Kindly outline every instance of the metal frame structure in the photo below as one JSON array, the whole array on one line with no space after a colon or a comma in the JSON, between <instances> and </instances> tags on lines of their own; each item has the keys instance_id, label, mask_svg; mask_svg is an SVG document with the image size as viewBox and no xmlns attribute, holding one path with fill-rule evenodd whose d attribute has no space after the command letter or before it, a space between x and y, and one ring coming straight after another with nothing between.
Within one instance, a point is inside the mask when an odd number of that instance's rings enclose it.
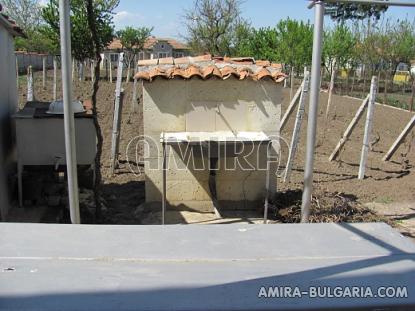
<instances>
[{"instance_id":1,"label":"metal frame structure","mask_svg":"<svg viewBox=\"0 0 415 311\"><path fill-rule=\"evenodd\" d=\"M308 222L313 188L313 173L315 146L318 111L321 74L321 57L324 14L324 9L325 3L350 3L373 4L377 4L389 6L398 6L415 7L415 0L409 0L405 1L395 0L384 1L378 0L312 0L308 7L309 8L315 8L315 16L313 42L313 48L311 76L310 103L308 121L307 142L304 175L304 185L301 210L301 222Z\"/></svg>"},{"instance_id":2,"label":"metal frame structure","mask_svg":"<svg viewBox=\"0 0 415 311\"><path fill-rule=\"evenodd\" d=\"M79 195L77 171L77 164L76 153L74 115L72 107L72 90L71 67L71 62L72 58L71 51L70 14L70 0L59 0L60 32L60 37L62 61L62 84L64 108L64 119L65 141L66 156L68 183L68 190L70 214L71 222L74 224L80 224Z\"/></svg>"},{"instance_id":3,"label":"metal frame structure","mask_svg":"<svg viewBox=\"0 0 415 311\"><path fill-rule=\"evenodd\" d=\"M312 64L311 73L310 107L309 111L308 122L307 148L305 164L304 187L302 205L302 222L308 222L312 191L313 175L314 155L318 109L320 85L321 54L324 13L324 3L351 3L378 4L390 6L398 6L415 7L415 1L410 1L391 0L387 1L375 0L313 0L308 7L315 7L315 15ZM64 107L65 141L68 173L68 188L71 219L72 223L79 224L80 220L78 190L78 184L76 168L76 154L75 137L74 118L71 104L71 93L72 89L71 74L71 57L70 24L69 15L70 11L69 0L59 0L60 28L61 53L62 57L62 76Z\"/></svg>"}]
</instances>

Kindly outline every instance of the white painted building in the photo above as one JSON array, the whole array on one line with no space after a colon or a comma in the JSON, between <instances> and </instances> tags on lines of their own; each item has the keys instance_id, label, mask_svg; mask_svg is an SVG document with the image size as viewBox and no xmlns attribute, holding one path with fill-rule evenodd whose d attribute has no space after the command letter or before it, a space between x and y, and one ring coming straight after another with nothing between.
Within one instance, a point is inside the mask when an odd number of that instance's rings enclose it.
<instances>
[{"instance_id":1,"label":"white painted building","mask_svg":"<svg viewBox=\"0 0 415 311\"><path fill-rule=\"evenodd\" d=\"M9 207L8 196L8 177L13 169L14 157L14 127L12 122L11 115L15 113L17 109L18 99L16 78L16 72L14 48L14 37L23 35L21 29L6 15L2 13L2 8L0 4L0 95L0 213L1 219L4 219Z\"/></svg>"}]
</instances>

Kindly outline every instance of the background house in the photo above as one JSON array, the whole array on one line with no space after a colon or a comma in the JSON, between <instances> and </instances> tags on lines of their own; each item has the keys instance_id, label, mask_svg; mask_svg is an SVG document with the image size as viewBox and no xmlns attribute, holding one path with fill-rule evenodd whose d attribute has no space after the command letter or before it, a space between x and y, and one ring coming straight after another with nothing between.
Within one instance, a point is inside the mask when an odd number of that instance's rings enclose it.
<instances>
[{"instance_id":1,"label":"background house","mask_svg":"<svg viewBox=\"0 0 415 311\"><path fill-rule=\"evenodd\" d=\"M7 181L13 168L14 160L14 127L11 120L11 115L15 113L17 109L18 100L17 93L16 73L14 47L14 36L23 36L22 30L6 15L2 13L2 7L0 4L0 95L0 215L3 220L6 215L9 207L8 198Z\"/></svg>"},{"instance_id":2,"label":"background house","mask_svg":"<svg viewBox=\"0 0 415 311\"><path fill-rule=\"evenodd\" d=\"M190 48L186 45L174 39L168 38L163 38L149 37L145 45L143 50L139 52L134 63L138 60L152 59L172 57L178 58L190 55ZM122 45L119 39L115 38L108 46L104 52L102 56L103 62L103 66L106 61L111 61L112 65L116 66L118 62L118 55L122 50Z\"/></svg>"}]
</instances>

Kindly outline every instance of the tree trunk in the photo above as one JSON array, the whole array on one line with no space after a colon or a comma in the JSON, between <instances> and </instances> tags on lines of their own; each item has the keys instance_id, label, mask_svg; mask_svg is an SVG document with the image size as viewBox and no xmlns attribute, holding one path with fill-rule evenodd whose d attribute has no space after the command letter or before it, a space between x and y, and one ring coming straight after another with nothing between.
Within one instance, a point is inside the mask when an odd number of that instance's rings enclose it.
<instances>
[{"instance_id":1,"label":"tree trunk","mask_svg":"<svg viewBox=\"0 0 415 311\"><path fill-rule=\"evenodd\" d=\"M97 112L98 114L97 105L97 94L99 89L100 71L101 57L100 52L100 47L99 40L96 28L94 12L93 0L87 0L87 11L88 25L92 35L92 42L94 50L95 58L95 79L93 85L92 101L94 125L96 130L97 138L97 153L95 159L95 174L94 195L96 210L96 217L98 220L101 216L100 186L102 178L100 168L101 170L101 158L103 142L103 137L101 128L99 122Z\"/></svg>"},{"instance_id":2,"label":"tree trunk","mask_svg":"<svg viewBox=\"0 0 415 311\"><path fill-rule=\"evenodd\" d=\"M354 87L355 85L356 73L356 69L354 69L352 80L352 83L350 91L351 95L353 96Z\"/></svg>"}]
</instances>

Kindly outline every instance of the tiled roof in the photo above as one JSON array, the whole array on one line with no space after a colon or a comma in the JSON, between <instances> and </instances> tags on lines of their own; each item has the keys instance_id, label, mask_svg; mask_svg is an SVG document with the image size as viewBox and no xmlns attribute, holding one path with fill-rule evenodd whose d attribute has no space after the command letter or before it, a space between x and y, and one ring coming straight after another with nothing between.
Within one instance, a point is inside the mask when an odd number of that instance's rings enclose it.
<instances>
[{"instance_id":1,"label":"tiled roof","mask_svg":"<svg viewBox=\"0 0 415 311\"><path fill-rule=\"evenodd\" d=\"M164 58L148 60L143 60L138 62L138 71L135 77L142 80L151 81L155 78L160 77L167 79L180 78L185 79L189 79L196 76L204 80L211 78L219 78L224 80L232 76L242 80L250 78L255 81L266 79L271 79L278 83L284 80L287 76L281 71L282 67L281 64L272 63L268 61L255 60L250 57L239 58L213 57L210 55L202 55L204 56L193 57L171 58Z\"/></svg>"},{"instance_id":2,"label":"tiled roof","mask_svg":"<svg viewBox=\"0 0 415 311\"><path fill-rule=\"evenodd\" d=\"M20 36L25 37L25 36L22 29L18 26L14 20L10 18L7 14L3 13L3 8L1 4L0 5L0 24L1 24L14 36Z\"/></svg>"},{"instance_id":3,"label":"tiled roof","mask_svg":"<svg viewBox=\"0 0 415 311\"><path fill-rule=\"evenodd\" d=\"M177 50L179 49L183 50L184 49L189 49L189 47L182 43L174 39L168 38L163 38L149 37L145 43L144 45L144 49L149 49L153 48L154 45L159 42L167 42L170 46L171 44L172 48ZM112 50L120 50L122 49L122 45L120 39L116 38L114 38L112 42L108 45L107 49Z\"/></svg>"}]
</instances>

